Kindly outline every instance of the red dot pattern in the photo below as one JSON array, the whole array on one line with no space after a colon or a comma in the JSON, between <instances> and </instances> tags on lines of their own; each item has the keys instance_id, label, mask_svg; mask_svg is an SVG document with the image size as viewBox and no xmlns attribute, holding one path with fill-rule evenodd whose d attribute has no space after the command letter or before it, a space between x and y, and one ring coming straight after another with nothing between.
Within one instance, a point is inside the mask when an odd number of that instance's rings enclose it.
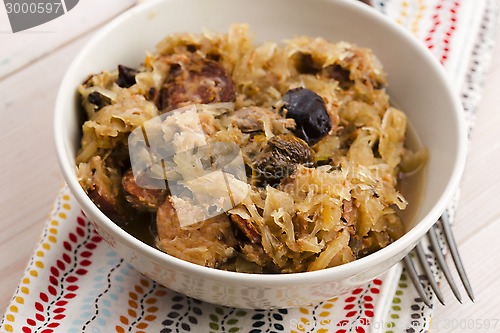
<instances>
[{"instance_id":1,"label":"red dot pattern","mask_svg":"<svg viewBox=\"0 0 500 333\"><path fill-rule=\"evenodd\" d=\"M345 311L343 320L339 321L336 326L340 328L335 333L344 333L353 329L356 333L366 332L374 315L374 295L378 295L380 292L380 286L382 285L383 281L379 279L375 279L367 286L363 288L358 288L352 291L350 296L346 297L344 301L343 310Z\"/></svg>"},{"instance_id":2,"label":"red dot pattern","mask_svg":"<svg viewBox=\"0 0 500 333\"><path fill-rule=\"evenodd\" d=\"M79 287L78 282L80 278L88 273L87 267L91 266L92 262L91 258L95 249L102 239L91 228L87 227L87 223L82 214L77 219L75 228L62 243L60 256L49 269L50 276L48 277L47 286L45 291L40 292L38 299L33 303L34 315L26 319L26 323L22 328L22 332L27 333L37 332L44 333L54 332L54 329L60 326L60 321L66 317L66 310L72 300L76 298Z\"/></svg>"},{"instance_id":3,"label":"red dot pattern","mask_svg":"<svg viewBox=\"0 0 500 333\"><path fill-rule=\"evenodd\" d=\"M456 30L458 18L457 14L460 6L460 1L456 0L448 2L448 0L440 0L434 9L434 13L432 16L432 24L424 40L427 47L431 50L433 50L439 61L443 64L446 62L449 56L450 45L453 35ZM440 50L436 50L436 45L443 45ZM449 24L449 27L443 27L444 24ZM442 35L438 35L438 31L442 32ZM452 5L447 9L446 5Z\"/></svg>"}]
</instances>

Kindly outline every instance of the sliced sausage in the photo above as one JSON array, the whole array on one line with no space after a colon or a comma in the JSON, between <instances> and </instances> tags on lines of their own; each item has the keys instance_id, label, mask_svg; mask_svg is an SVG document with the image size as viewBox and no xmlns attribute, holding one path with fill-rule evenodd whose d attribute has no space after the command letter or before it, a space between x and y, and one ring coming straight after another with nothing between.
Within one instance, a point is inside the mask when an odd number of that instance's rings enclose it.
<instances>
[{"instance_id":1,"label":"sliced sausage","mask_svg":"<svg viewBox=\"0 0 500 333\"><path fill-rule=\"evenodd\" d=\"M251 221L240 216L235 214L231 214L230 217L232 222L236 224L237 226L249 240L253 243L260 243L261 239L261 235L256 226Z\"/></svg>"},{"instance_id":2,"label":"sliced sausage","mask_svg":"<svg viewBox=\"0 0 500 333\"><path fill-rule=\"evenodd\" d=\"M196 264L215 268L220 266L228 260L236 255L235 246L237 245L237 241L233 233L232 226L230 221L226 214L221 214L201 222L181 227L172 201L169 195L158 210L156 219L158 236L157 243L158 248L173 256Z\"/></svg>"},{"instance_id":3,"label":"sliced sausage","mask_svg":"<svg viewBox=\"0 0 500 333\"><path fill-rule=\"evenodd\" d=\"M163 189L149 189L141 187L137 184L132 170L128 170L122 177L122 184L125 195L126 200L135 208L141 210L145 210L149 211L154 212L159 208L164 201L167 194L167 191Z\"/></svg>"},{"instance_id":4,"label":"sliced sausage","mask_svg":"<svg viewBox=\"0 0 500 333\"><path fill-rule=\"evenodd\" d=\"M195 54L174 55L169 61L171 61L170 70L160 92L159 105L159 110L165 112L190 104L205 104L221 102L231 102L235 100L236 94L235 85L232 79L226 72L222 65L213 60L204 58Z\"/></svg>"}]
</instances>

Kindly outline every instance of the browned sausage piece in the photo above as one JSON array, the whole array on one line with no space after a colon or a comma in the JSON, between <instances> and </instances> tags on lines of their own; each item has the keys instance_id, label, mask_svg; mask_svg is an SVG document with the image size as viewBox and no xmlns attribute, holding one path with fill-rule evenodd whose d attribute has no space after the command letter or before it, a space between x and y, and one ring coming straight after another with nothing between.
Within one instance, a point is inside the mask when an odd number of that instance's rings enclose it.
<instances>
[{"instance_id":1,"label":"browned sausage piece","mask_svg":"<svg viewBox=\"0 0 500 333\"><path fill-rule=\"evenodd\" d=\"M215 268L226 262L230 258L236 255L235 247L237 242L232 230L232 226L226 214L221 214L207 220L186 226L181 227L174 207L169 195L157 212L157 229L158 235L157 244L158 248L167 253L178 258L197 264L209 267Z\"/></svg>"},{"instance_id":2,"label":"browned sausage piece","mask_svg":"<svg viewBox=\"0 0 500 333\"><path fill-rule=\"evenodd\" d=\"M125 193L125 197L128 202L135 208L141 210L145 210L149 211L154 212L159 208L164 201L167 193L166 190L160 189L147 189L139 186L136 182L132 170L128 170L122 177L122 185Z\"/></svg>"},{"instance_id":3,"label":"browned sausage piece","mask_svg":"<svg viewBox=\"0 0 500 333\"><path fill-rule=\"evenodd\" d=\"M88 184L86 188L88 195L100 210L113 221L119 223L123 222L126 215L122 205L120 193L120 187L118 186L120 177L119 173L116 169L106 165L105 161L99 156L94 156L88 161L89 172L88 177Z\"/></svg>"},{"instance_id":4,"label":"browned sausage piece","mask_svg":"<svg viewBox=\"0 0 500 333\"><path fill-rule=\"evenodd\" d=\"M189 104L205 104L221 102L231 102L235 100L236 93L234 83L223 67L217 62L213 60L204 58L195 54L179 54L172 57L166 61L171 63L170 70L160 92L159 108L163 113Z\"/></svg>"},{"instance_id":5,"label":"browned sausage piece","mask_svg":"<svg viewBox=\"0 0 500 333\"><path fill-rule=\"evenodd\" d=\"M260 243L261 239L261 235L257 228L252 222L252 221L245 219L244 218L240 216L235 214L231 214L230 217L233 223L235 223L238 227L244 234L253 243Z\"/></svg>"}]
</instances>

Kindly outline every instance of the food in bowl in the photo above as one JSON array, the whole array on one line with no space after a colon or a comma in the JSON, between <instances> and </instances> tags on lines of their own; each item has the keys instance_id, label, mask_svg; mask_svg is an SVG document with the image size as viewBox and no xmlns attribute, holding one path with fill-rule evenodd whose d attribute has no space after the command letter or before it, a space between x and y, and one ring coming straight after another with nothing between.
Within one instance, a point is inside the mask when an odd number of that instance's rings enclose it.
<instances>
[{"instance_id":1,"label":"food in bowl","mask_svg":"<svg viewBox=\"0 0 500 333\"><path fill-rule=\"evenodd\" d=\"M402 111L391 105L386 89L387 81L381 65L371 50L345 42L332 43L321 38L296 37L279 44L272 43L254 44L247 25L233 25L228 33L176 34L167 36L137 69L119 65L117 70L92 75L78 88L85 116L81 146L76 159L78 180L87 194L108 217L137 237L171 255L196 264L226 270L254 273L288 273L318 270L343 264L377 251L404 235L405 227L399 213L409 205L400 190L401 185L426 163L427 150L407 148L407 118ZM245 173L222 178L201 176L214 165L213 157L232 153L235 144L241 157ZM161 138L164 150L174 150L171 159L148 155L151 137ZM221 182L235 191L224 201L220 195ZM134 163L148 166L134 171ZM205 211L200 213L199 201L205 203ZM138 148L138 158L130 155Z\"/></svg>"}]
</instances>

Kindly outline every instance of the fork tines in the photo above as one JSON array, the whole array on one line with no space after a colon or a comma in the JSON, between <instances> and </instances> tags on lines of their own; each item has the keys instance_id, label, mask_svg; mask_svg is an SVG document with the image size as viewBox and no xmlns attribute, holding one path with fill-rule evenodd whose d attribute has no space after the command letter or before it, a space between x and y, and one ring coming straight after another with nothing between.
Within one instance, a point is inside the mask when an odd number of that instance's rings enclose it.
<instances>
[{"instance_id":1,"label":"fork tines","mask_svg":"<svg viewBox=\"0 0 500 333\"><path fill-rule=\"evenodd\" d=\"M438 265L442 271L453 293L459 302L462 303L462 298L454 281L449 268L445 260L442 247L438 239L438 222L442 227L445 240L461 280L470 299L474 302L474 296L471 286L464 269L450 225L446 218L441 217L436 224L432 226L427 235L431 245L431 250L435 256ZM444 305L444 299L438 284L431 269L431 265L424 251L421 241L416 247L416 253L423 271L421 275L418 274L410 254L404 258L405 267L421 299L427 306L431 307L431 301L422 284L420 279L427 279L438 300Z\"/></svg>"}]
</instances>

